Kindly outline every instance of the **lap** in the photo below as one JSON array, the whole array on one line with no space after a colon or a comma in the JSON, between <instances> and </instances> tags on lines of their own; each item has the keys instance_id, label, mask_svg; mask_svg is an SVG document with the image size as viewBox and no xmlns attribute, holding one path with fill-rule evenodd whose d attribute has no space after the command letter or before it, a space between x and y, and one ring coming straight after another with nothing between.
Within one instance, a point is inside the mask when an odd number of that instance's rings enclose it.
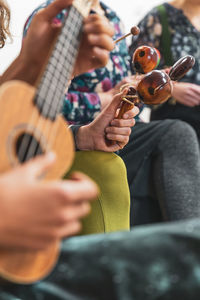
<instances>
[{"instance_id":1,"label":"lap","mask_svg":"<svg viewBox=\"0 0 200 300\"><path fill-rule=\"evenodd\" d=\"M200 265L200 256L199 252L200 242L200 220L192 220L192 221L173 223L167 225L145 226L139 227L130 232L125 232L103 235L98 235L73 238L63 241L62 254L56 267L50 276L43 281L31 286L13 286L9 288L1 289L1 300L17 299L24 300L28 299L35 300L62 300L91 300L100 299L104 300L119 299L135 299L139 300L170 299L176 299L197 300L200 288L200 282L198 272Z\"/></svg>"}]
</instances>

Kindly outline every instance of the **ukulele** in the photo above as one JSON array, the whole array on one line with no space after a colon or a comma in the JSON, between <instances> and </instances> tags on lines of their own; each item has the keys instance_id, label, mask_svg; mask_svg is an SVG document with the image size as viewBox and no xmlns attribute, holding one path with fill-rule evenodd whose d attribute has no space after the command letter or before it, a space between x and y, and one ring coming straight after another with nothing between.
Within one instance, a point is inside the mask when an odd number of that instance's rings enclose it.
<instances>
[{"instance_id":1,"label":"ukulele","mask_svg":"<svg viewBox=\"0 0 200 300\"><path fill-rule=\"evenodd\" d=\"M47 65L37 89L29 84L19 81L11 81L3 84L0 90L0 101L1 121L0 142L0 172L3 173L20 164L36 156L49 151L55 152L57 156L57 161L50 171L44 176L45 180L56 179L61 178L71 166L74 156L74 145L72 135L65 121L60 113L63 104L64 92L66 88L66 84L71 78L79 48L82 25L84 19L89 13L93 0L74 0L66 15L61 31L56 41ZM23 284L29 284L41 279L50 273L57 261L59 253L60 240L43 251L20 251L15 249L9 250L0 249L0 275L3 280Z\"/></svg>"}]
</instances>

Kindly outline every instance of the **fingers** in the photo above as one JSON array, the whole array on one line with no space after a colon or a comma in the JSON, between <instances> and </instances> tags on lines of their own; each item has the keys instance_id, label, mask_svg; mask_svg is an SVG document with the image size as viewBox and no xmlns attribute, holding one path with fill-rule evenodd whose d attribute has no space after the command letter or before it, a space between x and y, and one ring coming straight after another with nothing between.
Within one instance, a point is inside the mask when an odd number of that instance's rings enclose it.
<instances>
[{"instance_id":1,"label":"fingers","mask_svg":"<svg viewBox=\"0 0 200 300\"><path fill-rule=\"evenodd\" d=\"M36 232L36 233L29 236L30 240L28 241L29 243L29 248L32 250L43 250L47 248L52 245L52 243L58 242L59 240L69 236L75 235L79 233L82 227L81 222L78 220L74 220L62 226L47 226L40 229L39 234L38 233L38 228ZM24 248L27 248L27 238L24 242L25 246ZM23 243L23 238L22 236L22 241L19 242Z\"/></svg>"},{"instance_id":2,"label":"fingers","mask_svg":"<svg viewBox=\"0 0 200 300\"><path fill-rule=\"evenodd\" d=\"M93 58L92 67L98 68L102 67L106 65L109 59L109 51L102 49L103 48L94 47L92 50L92 55L91 55Z\"/></svg>"},{"instance_id":3,"label":"fingers","mask_svg":"<svg viewBox=\"0 0 200 300\"><path fill-rule=\"evenodd\" d=\"M116 124L111 126L110 126L105 129L106 134L106 138L109 140L120 142L124 145L128 143L130 134L131 134L131 127L135 125L135 120L133 119L124 120L122 119L116 119L112 121L112 124Z\"/></svg>"},{"instance_id":4,"label":"fingers","mask_svg":"<svg viewBox=\"0 0 200 300\"><path fill-rule=\"evenodd\" d=\"M55 0L44 9L39 12L40 16L41 16L48 21L52 21L53 18L64 9L71 5L73 1L71 0Z\"/></svg>"},{"instance_id":5,"label":"fingers","mask_svg":"<svg viewBox=\"0 0 200 300\"><path fill-rule=\"evenodd\" d=\"M186 102L187 105L192 107L200 105L199 104L199 100L194 98L191 98L190 100Z\"/></svg>"},{"instance_id":6,"label":"fingers","mask_svg":"<svg viewBox=\"0 0 200 300\"><path fill-rule=\"evenodd\" d=\"M137 116L139 112L140 112L138 107L136 106L133 107L133 108L125 112L121 118L121 116L120 109L117 109L115 116L117 119L119 115L120 112L120 120L122 119L126 120L127 119L132 119ZM113 122L115 119L111 122L111 125L117 126L119 125L116 125L121 123L115 122L113 124ZM128 126L130 125L126 125L129 123L125 123L127 124L124 126ZM132 124L131 126L133 126Z\"/></svg>"},{"instance_id":7,"label":"fingers","mask_svg":"<svg viewBox=\"0 0 200 300\"><path fill-rule=\"evenodd\" d=\"M49 188L49 184L45 184L47 185L47 189L50 189L50 193L54 199L54 197L60 200L61 205L67 205L70 203L77 203L81 202L94 200L97 196L99 191L97 186L95 182L94 182L86 176L82 174L78 173L75 174L71 176L73 177L70 179L58 182L53 182Z\"/></svg>"},{"instance_id":8,"label":"fingers","mask_svg":"<svg viewBox=\"0 0 200 300\"><path fill-rule=\"evenodd\" d=\"M112 101L107 106L104 110L105 115L106 114L109 113L110 115L111 111L115 117L116 113L116 112L122 101L122 97L127 94L128 89L126 87L121 93L117 94L114 96ZM139 112L139 109L136 107L134 107L134 108L125 113L123 117L125 119L132 118L136 116Z\"/></svg>"},{"instance_id":9,"label":"fingers","mask_svg":"<svg viewBox=\"0 0 200 300\"><path fill-rule=\"evenodd\" d=\"M71 204L66 206L66 208L64 208L60 214L55 220L55 222L51 222L52 225L55 226L63 226L69 223L80 219L86 216L90 213L91 209L90 205L89 204L85 202L80 202L82 203Z\"/></svg>"},{"instance_id":10,"label":"fingers","mask_svg":"<svg viewBox=\"0 0 200 300\"><path fill-rule=\"evenodd\" d=\"M131 110L127 111L123 116L123 119L130 119L136 117L139 113L140 111L138 107L136 106L134 106Z\"/></svg>"},{"instance_id":11,"label":"fingers","mask_svg":"<svg viewBox=\"0 0 200 300\"><path fill-rule=\"evenodd\" d=\"M135 124L135 119L131 118L129 119L116 119L112 120L110 124L111 126L120 127L133 127Z\"/></svg>"},{"instance_id":12,"label":"fingers","mask_svg":"<svg viewBox=\"0 0 200 300\"><path fill-rule=\"evenodd\" d=\"M114 44L111 39L107 34L103 33L99 34L89 34L88 37L87 36L90 45L93 46L102 48L108 51L112 51L114 47Z\"/></svg>"},{"instance_id":13,"label":"fingers","mask_svg":"<svg viewBox=\"0 0 200 300\"><path fill-rule=\"evenodd\" d=\"M123 95L125 95L125 94L124 90L123 92L119 93L114 96L112 100L107 106L104 111L111 111L115 113L118 107L119 107L122 100ZM126 88L125 91L127 90Z\"/></svg>"},{"instance_id":14,"label":"fingers","mask_svg":"<svg viewBox=\"0 0 200 300\"><path fill-rule=\"evenodd\" d=\"M46 242L51 243L54 241L60 240L61 239L65 237L71 236L76 234L79 233L82 227L82 225L80 221L79 220L75 220L68 223L67 223L62 226L55 227L50 229L51 230L48 235L47 237L47 234L44 234L44 238L46 235Z\"/></svg>"},{"instance_id":15,"label":"fingers","mask_svg":"<svg viewBox=\"0 0 200 300\"><path fill-rule=\"evenodd\" d=\"M80 74L85 72L89 70L89 69L98 68L102 67L106 65L109 59L109 52L113 49L115 45L112 38L113 33L114 33L112 28L108 22L104 17L96 15L92 15L87 18L85 22L83 35L78 57L76 65L74 70L74 74Z\"/></svg>"},{"instance_id":16,"label":"fingers","mask_svg":"<svg viewBox=\"0 0 200 300\"><path fill-rule=\"evenodd\" d=\"M134 108L130 110L123 115L123 119L116 119L112 120L110 124L112 126L109 126L105 129L106 137L108 140L115 141L117 142L117 146L122 149L128 142L129 141L129 137L131 133L131 126L132 128L135 124L135 121L133 117L137 115L139 112L139 111L138 107L134 107Z\"/></svg>"},{"instance_id":17,"label":"fingers","mask_svg":"<svg viewBox=\"0 0 200 300\"><path fill-rule=\"evenodd\" d=\"M130 127L126 127L118 128L120 127L115 127L111 126L113 127L108 127L106 128L107 138L110 139L109 136L114 134L116 135L120 135L129 136L131 133L131 129Z\"/></svg>"},{"instance_id":18,"label":"fingers","mask_svg":"<svg viewBox=\"0 0 200 300\"><path fill-rule=\"evenodd\" d=\"M190 93L189 93L182 99L182 103L188 106L193 107L199 105L199 99L198 95L191 90Z\"/></svg>"},{"instance_id":19,"label":"fingers","mask_svg":"<svg viewBox=\"0 0 200 300\"><path fill-rule=\"evenodd\" d=\"M27 176L31 176L33 178L40 177L46 173L53 165L55 163L56 157L54 153L53 152L49 152L49 153L37 157L29 161L22 166L21 167L21 171L27 173Z\"/></svg>"},{"instance_id":20,"label":"fingers","mask_svg":"<svg viewBox=\"0 0 200 300\"><path fill-rule=\"evenodd\" d=\"M96 14L97 15L90 15L85 21L84 28L83 26L83 31L87 33L88 34L93 33L97 34L104 33L110 36L111 38L114 34L114 29L109 23L106 18L104 18Z\"/></svg>"},{"instance_id":21,"label":"fingers","mask_svg":"<svg viewBox=\"0 0 200 300\"><path fill-rule=\"evenodd\" d=\"M114 134L108 133L110 134L106 134L106 137L108 140L115 141L118 143L119 142L123 144L124 145L126 145L127 144L129 140L129 136L127 135Z\"/></svg>"},{"instance_id":22,"label":"fingers","mask_svg":"<svg viewBox=\"0 0 200 300\"><path fill-rule=\"evenodd\" d=\"M83 30L85 35L87 36L88 41L90 45L98 48L99 47L103 49L108 51L112 51L115 45L112 39L112 37L114 34L114 30L105 17L100 16L96 14L92 15L91 15L86 19Z\"/></svg>"},{"instance_id":23,"label":"fingers","mask_svg":"<svg viewBox=\"0 0 200 300\"><path fill-rule=\"evenodd\" d=\"M191 94L190 98L191 102L195 105L193 106L196 106L200 104L200 91L199 87L195 87L194 89L192 86L191 90Z\"/></svg>"},{"instance_id":24,"label":"fingers","mask_svg":"<svg viewBox=\"0 0 200 300\"><path fill-rule=\"evenodd\" d=\"M72 222L66 226L59 230L58 235L61 237L59 238L69 237L67 236L72 236L79 233L81 230L82 226L80 222L79 221L75 221L73 222Z\"/></svg>"}]
</instances>

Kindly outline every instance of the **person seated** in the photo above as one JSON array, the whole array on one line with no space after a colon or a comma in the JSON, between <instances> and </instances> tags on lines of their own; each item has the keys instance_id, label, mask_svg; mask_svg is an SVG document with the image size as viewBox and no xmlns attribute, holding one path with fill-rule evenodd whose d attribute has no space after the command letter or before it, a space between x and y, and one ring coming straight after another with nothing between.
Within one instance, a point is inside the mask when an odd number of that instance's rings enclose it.
<instances>
[{"instance_id":1,"label":"person seated","mask_svg":"<svg viewBox=\"0 0 200 300\"><path fill-rule=\"evenodd\" d=\"M200 17L200 4L198 0L172 0L174 1L165 2L151 9L139 23L141 30L140 36L132 41L131 50L132 53L137 46L144 44L156 47L161 52L161 60L159 66L161 68L171 67L179 58L188 54L192 55L195 59L195 65L182 79L174 84L173 88L172 97L164 104L157 106L153 106L151 113L151 120L175 119L179 119L188 123L193 127L200 142L200 65L199 42L199 37L200 25L199 21Z\"/></svg>"},{"instance_id":2,"label":"person seated","mask_svg":"<svg viewBox=\"0 0 200 300\"><path fill-rule=\"evenodd\" d=\"M78 151L76 154L72 170L78 170L86 173L97 182L101 190L101 193L98 199L98 202L93 203L92 213L86 223L84 220L84 228L87 228L87 232L96 232L96 228L99 227L98 231L105 231L106 232L116 230L129 229L130 209L130 198L126 175L126 170L123 161L117 156L113 154L108 156L107 154L100 152L87 153ZM114 42L110 45L107 43L106 34L113 35L113 29L103 17L93 13L86 21L84 27L90 35L89 38L90 43L95 43L100 47L103 45L101 39L97 40L93 38L93 32L98 29L101 33L101 37L105 42L108 51L113 49ZM80 128L71 127L76 136L75 139L77 148L80 150L92 151L94 147L89 147L88 143L93 140L89 137L92 133L97 141L95 146L95 150L100 150L106 152L114 152L124 147L123 143L118 140L114 146L107 146L102 148L98 146L99 142L97 138L100 130L90 131L88 135L86 132L87 125ZM115 120L115 126L112 122L113 126L107 129L109 139L116 139L113 135L116 130L116 126L122 126L119 124L126 121ZM79 54L81 61L88 54L92 57L95 56L98 61L94 63L97 65L99 59L95 55L96 48L94 47L94 53L88 53L83 51ZM78 140L80 135L86 139L87 147L80 145ZM127 139L128 128L124 128L120 137L124 140ZM79 66L79 71L75 70L73 75L79 73L84 72L84 69L80 70L80 63ZM65 13L60 13L58 18L63 19ZM28 20L26 27L30 24L30 20ZM55 23L59 24L58 19ZM105 25L100 27L101 23ZM45 7L44 3L41 8ZM91 128L89 124L87 128ZM48 4L52 2L49 0ZM107 172L104 171L106 167ZM106 198L103 197L107 194Z\"/></svg>"},{"instance_id":3,"label":"person seated","mask_svg":"<svg viewBox=\"0 0 200 300\"><path fill-rule=\"evenodd\" d=\"M185 123L177 120L165 120L164 122L156 121L148 123L143 122L139 119L133 129L130 138L128 145L117 154L124 160L127 170L128 180L131 196L131 224L133 225L157 222L161 221L185 219L195 217L199 217L200 213L200 191L199 180L200 182L200 158L198 142L196 135L193 129ZM97 117L99 112L105 108L110 102L114 94L118 93L121 86L125 83L132 83L135 77L131 75L130 62L130 57L127 45L123 39L110 53L108 63L102 68L92 69L78 76L73 79L64 100L63 114L71 124L87 124ZM105 17L113 27L115 32L113 39L115 40L123 35L123 29L121 21L113 10L108 7L102 2L98 1L94 1L93 6L93 11ZM25 29L26 32L31 21L32 15L27 22ZM52 1L46 1L44 6L48 5ZM41 8L39 7L35 12Z\"/></svg>"},{"instance_id":4,"label":"person seated","mask_svg":"<svg viewBox=\"0 0 200 300\"><path fill-rule=\"evenodd\" d=\"M53 41L58 28L55 28L52 20L56 13L56 12L60 11L60 2L49 6L45 13L42 12L38 14L34 20L29 33L24 40L20 54L12 64L1 77L1 84L9 80L18 79L23 80L33 85L35 83L41 68L41 62L44 58L46 54L42 51L48 49L50 41ZM109 106L105 110L99 118L89 125L81 127L76 135L75 139L79 150L98 150L107 152L111 152L123 148L128 141L128 137L130 133L129 128L134 125L134 121L133 117L138 113L138 109L136 108L131 111L126 115L126 119L119 121L115 120L115 113L121 102L121 95L117 95ZM92 55L93 51L97 51L95 60L91 60L94 66L104 64L107 60L109 48L112 48L113 42L111 38L112 34L112 30L107 23L103 22L102 18L96 17L102 26L100 31L93 30L88 32L86 27L84 40L88 41L84 46L87 50L89 47ZM123 220L118 224L115 219L115 228L111 222L113 220L107 220L104 225L110 224L109 229L105 228L106 231L116 230L116 228L123 229L129 229L128 219L129 221L129 198L128 187L126 181L126 173L124 167L119 170L121 173L121 186L125 181L124 185L127 191L126 196L119 208L125 207L126 214L124 216L120 211L119 218L123 216ZM88 69L91 64L90 55L88 60L82 59L83 55L79 55L77 65L78 67L75 66L74 72L80 72L80 67L82 71L88 64ZM43 34L43 30L50 35L46 37L46 43L39 43L37 47L33 47L36 41L38 41ZM105 131L106 133L106 139L113 139L117 142L113 145L108 146L105 137ZM98 40L101 45L98 49L98 42L96 43L90 40L90 35L93 35ZM112 157L112 162L118 166L122 166L119 160ZM27 169L31 169L34 168L35 163L33 162L28 165ZM87 24L94 23L94 18L90 19ZM84 49L81 44L80 53L83 54ZM33 71L28 73L28 77L24 74L30 69ZM114 127L109 125L111 123L116 125ZM112 208L113 214L117 210ZM107 217L105 212L103 211L106 217L110 219L110 215ZM109 159L107 158L106 163L109 164ZM119 207L119 202L114 204ZM104 33L104 35L101 34L101 29ZM91 231L91 227L86 232ZM47 31L48 27L52 30ZM98 160L96 160L96 164L98 165ZM14 170L11 174L15 174ZM115 191L113 196L116 196ZM118 187L118 194L120 189ZM120 195L123 196L121 191ZM42 52L44 56L42 58ZM117 197L112 197L116 199L119 195ZM108 197L109 193L106 194ZM95 220L97 223L98 219ZM83 227L85 228L87 224ZM122 226L121 224L126 224Z\"/></svg>"},{"instance_id":5,"label":"person seated","mask_svg":"<svg viewBox=\"0 0 200 300\"><path fill-rule=\"evenodd\" d=\"M51 152L35 158L1 175L0 180L1 199L0 204L2 215L6 216L6 220L1 219L1 241L0 243L2 248L29 249L43 249L53 242L64 237L75 234L80 231L81 225L79 219L87 214L90 210L89 202L97 196L98 189L94 182L85 175L78 173L71 174L69 179L46 182L42 182L37 179L50 169L55 162L55 154ZM53 21L54 17L63 9L71 4L71 0L56 0L44 10L38 13L34 18L27 35L23 42L22 48L19 55L1 77L1 85L10 80L22 80L34 86L41 69L41 63L46 55L46 51L54 40L58 27L55 28ZM122 94L118 94L95 121L88 125L81 127L75 137L77 146L79 150L98 150L107 152L111 152L122 148L127 144L130 132L129 128L135 124L133 117L138 113L137 107L127 113L123 120L119 121L114 118L121 101ZM101 26L101 31L94 29L87 31L87 27L84 31L83 41L80 47L81 54L89 47L91 54L96 54L96 59L91 61L91 55L84 59L79 55L74 69L74 73L78 73L92 65L104 65L108 58L108 50L113 47L112 34L112 29L102 18L97 16L98 21ZM2 14L2 47L5 43L6 35L9 34L9 30L6 26L5 18L9 18L9 9L2 0L0 3ZM109 146L106 141L110 139L116 140L114 144ZM94 18L89 18L87 24L94 24ZM34 239L34 233L41 229L39 234ZM54 210L54 211L49 218L49 211ZM52 198L51 205L47 202ZM31 69L33 72L26 72ZM87 192L91 195L86 196ZM39 42L41 38L42 43Z\"/></svg>"}]
</instances>

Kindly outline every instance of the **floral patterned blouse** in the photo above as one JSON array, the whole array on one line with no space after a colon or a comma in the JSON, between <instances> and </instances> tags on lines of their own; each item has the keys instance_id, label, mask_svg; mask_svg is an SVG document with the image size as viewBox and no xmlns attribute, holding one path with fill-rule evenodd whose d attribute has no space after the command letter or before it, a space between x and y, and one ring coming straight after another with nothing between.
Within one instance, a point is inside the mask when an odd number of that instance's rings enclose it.
<instances>
[{"instance_id":1,"label":"floral patterned blouse","mask_svg":"<svg viewBox=\"0 0 200 300\"><path fill-rule=\"evenodd\" d=\"M163 3L166 10L168 21L169 26L169 30L171 34L171 51L173 62L177 61L181 57L187 54L193 55L196 61L194 66L181 80L181 81L194 83L200 85L200 32L194 27L190 21L184 14L182 10L174 7L168 3ZM132 40L132 44L130 48L130 53L132 53L137 47L145 44L156 47L160 51L161 55L161 60L159 66L160 69L164 68L166 64L164 60L162 47L161 43L162 27L159 13L157 7L155 7L140 21L139 25L140 31L140 35ZM191 119L196 120L200 120L200 105L195 107L185 107Z\"/></svg>"},{"instance_id":2,"label":"floral patterned blouse","mask_svg":"<svg viewBox=\"0 0 200 300\"><path fill-rule=\"evenodd\" d=\"M114 50L110 54L110 58L106 67L92 70L73 79L67 93L65 94L63 110L63 113L69 123L74 124L85 124L91 122L100 111L101 107L101 103L98 94L100 92L106 92L112 88L126 76L130 75L130 57L128 53L128 48L124 40L117 44ZM103 3L101 1L101 6L105 13L105 15L113 26L115 30L114 40L123 35L123 25L115 12L114 12ZM40 9L48 5L53 0L49 0L36 9L26 22L24 33L25 35L30 23L33 15ZM56 17L62 20L62 13Z\"/></svg>"}]
</instances>

